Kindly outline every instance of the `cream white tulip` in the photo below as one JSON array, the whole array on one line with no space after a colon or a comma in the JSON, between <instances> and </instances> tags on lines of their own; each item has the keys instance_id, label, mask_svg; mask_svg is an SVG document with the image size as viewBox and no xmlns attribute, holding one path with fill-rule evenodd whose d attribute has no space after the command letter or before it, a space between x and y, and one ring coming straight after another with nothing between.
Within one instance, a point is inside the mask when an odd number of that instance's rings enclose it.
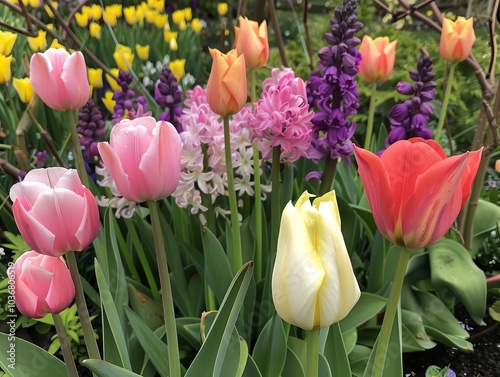
<instances>
[{"instance_id":1,"label":"cream white tulip","mask_svg":"<svg viewBox=\"0 0 500 377\"><path fill-rule=\"evenodd\" d=\"M305 191L294 206L289 202L283 211L278 241L277 254L272 279L272 296L277 311L283 320L306 330L325 327L341 320L349 313L360 297L360 291L344 241L340 226L340 217L335 192L332 191L314 200L312 206L309 199L312 195Z\"/></svg>"}]
</instances>

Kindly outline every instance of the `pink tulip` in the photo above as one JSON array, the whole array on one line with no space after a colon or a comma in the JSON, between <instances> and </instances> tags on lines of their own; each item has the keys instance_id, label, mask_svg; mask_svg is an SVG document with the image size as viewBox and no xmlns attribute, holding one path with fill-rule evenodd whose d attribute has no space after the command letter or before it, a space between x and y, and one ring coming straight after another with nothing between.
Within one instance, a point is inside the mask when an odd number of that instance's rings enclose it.
<instances>
[{"instance_id":1,"label":"pink tulip","mask_svg":"<svg viewBox=\"0 0 500 377\"><path fill-rule=\"evenodd\" d=\"M395 142L385 150L380 158L367 150L355 147L355 154L358 165L358 169L374 219L380 232L394 244L412 250L426 247L443 237L450 227L470 194L471 186L477 171L481 157L481 150L470 152L447 158L441 146L436 141L417 138Z\"/></svg>"},{"instance_id":2,"label":"pink tulip","mask_svg":"<svg viewBox=\"0 0 500 377\"><path fill-rule=\"evenodd\" d=\"M75 296L75 288L69 270L61 257L55 257L41 254L34 251L29 251L20 256L12 268L15 270L9 270L9 276L15 275L15 298L16 306L23 315L33 318L39 318L48 313L57 314L70 306Z\"/></svg>"},{"instance_id":3,"label":"pink tulip","mask_svg":"<svg viewBox=\"0 0 500 377\"><path fill-rule=\"evenodd\" d=\"M10 196L13 201L13 208L14 218L21 234L28 245L39 253L56 257L71 251L82 251L96 238L100 225L99 214L96 200L90 191L83 186L76 170L57 167L31 170L22 182L14 184L10 191Z\"/></svg>"},{"instance_id":4,"label":"pink tulip","mask_svg":"<svg viewBox=\"0 0 500 377\"><path fill-rule=\"evenodd\" d=\"M65 49L52 49L52 48L42 53L36 53L32 56L30 64L30 81L36 93L46 105L55 110L62 111L79 109L88 101L90 94L90 89L87 77L87 69L82 52L75 52L70 55Z\"/></svg>"},{"instance_id":5,"label":"pink tulip","mask_svg":"<svg viewBox=\"0 0 500 377\"><path fill-rule=\"evenodd\" d=\"M162 199L172 194L176 189L179 183L181 167L181 155L182 143L178 133L173 125L165 121L157 121L151 117L142 117L132 120L124 120L114 126L110 136L110 142L99 142L98 147L103 162L113 179L121 195L131 201L139 202Z\"/></svg>"}]
</instances>

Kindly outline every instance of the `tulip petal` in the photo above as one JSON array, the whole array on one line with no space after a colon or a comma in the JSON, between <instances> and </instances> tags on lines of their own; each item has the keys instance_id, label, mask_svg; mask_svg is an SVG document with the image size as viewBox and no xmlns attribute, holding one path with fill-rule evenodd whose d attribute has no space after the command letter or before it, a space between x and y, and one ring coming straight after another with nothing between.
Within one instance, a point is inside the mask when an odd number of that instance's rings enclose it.
<instances>
[{"instance_id":1,"label":"tulip petal","mask_svg":"<svg viewBox=\"0 0 500 377\"><path fill-rule=\"evenodd\" d=\"M132 193L129 180L127 175L123 169L121 162L119 157L114 150L109 144L108 142L99 142L98 147L99 153L107 170L108 170L113 179L118 190L122 196L129 200L134 201L139 201L139 198L136 198Z\"/></svg>"},{"instance_id":2,"label":"tulip petal","mask_svg":"<svg viewBox=\"0 0 500 377\"><path fill-rule=\"evenodd\" d=\"M30 81L36 93L42 100L45 103L50 107L55 109L59 106L57 101L58 93L57 83L52 75L52 64L43 53L35 53L32 57L30 63Z\"/></svg>"},{"instance_id":3,"label":"tulip petal","mask_svg":"<svg viewBox=\"0 0 500 377\"><path fill-rule=\"evenodd\" d=\"M64 84L68 96L67 99L70 102L66 105L71 109L83 106L88 100L90 96L90 87L88 81L85 60L81 52L77 51L69 56L63 64L61 78Z\"/></svg>"},{"instance_id":4,"label":"tulip petal","mask_svg":"<svg viewBox=\"0 0 500 377\"><path fill-rule=\"evenodd\" d=\"M45 298L50 289L51 281L53 278L54 274L40 266L35 264L31 263L30 264L31 260L28 260L29 265L25 266L23 270L23 280L34 292L36 289L36 295L40 298Z\"/></svg>"},{"instance_id":5,"label":"tulip petal","mask_svg":"<svg viewBox=\"0 0 500 377\"><path fill-rule=\"evenodd\" d=\"M60 312L68 307L69 307L75 296L75 288L69 271L64 261L61 259L53 263L54 275L57 278L52 279L51 284L45 298L45 300L47 307L47 311L54 313Z\"/></svg>"},{"instance_id":6,"label":"tulip petal","mask_svg":"<svg viewBox=\"0 0 500 377\"><path fill-rule=\"evenodd\" d=\"M16 293L15 297L16 305L19 311L24 315L28 317L35 318L41 317L46 313L39 310L38 299L36 294L20 279L16 279Z\"/></svg>"},{"instance_id":7,"label":"tulip petal","mask_svg":"<svg viewBox=\"0 0 500 377\"><path fill-rule=\"evenodd\" d=\"M81 251L87 247L96 237L99 231L99 216L96 199L90 191L91 190L85 190L84 195L83 213L81 217L81 222L75 233L75 237L77 241L72 250Z\"/></svg>"}]
</instances>

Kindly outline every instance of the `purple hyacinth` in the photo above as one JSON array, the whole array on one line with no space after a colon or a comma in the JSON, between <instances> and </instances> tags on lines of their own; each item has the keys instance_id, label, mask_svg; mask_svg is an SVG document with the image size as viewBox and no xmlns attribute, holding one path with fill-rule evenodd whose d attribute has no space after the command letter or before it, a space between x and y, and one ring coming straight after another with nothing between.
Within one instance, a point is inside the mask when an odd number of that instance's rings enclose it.
<instances>
[{"instance_id":1,"label":"purple hyacinth","mask_svg":"<svg viewBox=\"0 0 500 377\"><path fill-rule=\"evenodd\" d=\"M362 29L363 24L357 20L356 0L344 0L344 8L336 7L334 11L334 17L330 18L331 31L325 34L325 40L330 45L319 50L318 55L320 59L318 65L322 73L314 72L308 82L308 99L311 106L317 106L318 108L313 119L312 140L309 156L315 160L327 157L334 159L340 157L349 163L349 158L353 151L353 146L350 139L353 135L355 130L355 123L346 118L356 113L359 105L359 95L354 77L357 73L361 57L356 48L360 42L359 38L355 37L355 33Z\"/></svg>"},{"instance_id":2,"label":"purple hyacinth","mask_svg":"<svg viewBox=\"0 0 500 377\"><path fill-rule=\"evenodd\" d=\"M97 147L97 143L102 140L105 134L105 122L100 108L95 105L94 100L91 99L81 108L78 117L77 132L82 135L80 139L80 144L83 149L83 156L88 161L94 161L99 155Z\"/></svg>"},{"instance_id":3,"label":"purple hyacinth","mask_svg":"<svg viewBox=\"0 0 500 377\"><path fill-rule=\"evenodd\" d=\"M164 111L160 114L158 119L167 121L174 125L179 132L183 130L179 119L183 112L181 105L182 105L182 92L178 86L178 82L174 75L168 66L163 67L163 68L158 81L155 86L155 99L158 104Z\"/></svg>"},{"instance_id":4,"label":"purple hyacinth","mask_svg":"<svg viewBox=\"0 0 500 377\"><path fill-rule=\"evenodd\" d=\"M390 131L385 142L386 147L400 140L408 139L412 137L420 137L426 139L432 139L432 133L426 126L430 116L433 112L433 108L430 102L434 99L436 83L432 81L435 75L432 71L433 66L431 57L424 56L418 61L417 70L409 70L409 76L415 82L414 86L407 82L400 82L395 86L398 93L405 95L412 95L413 97L399 104L394 105L389 113Z\"/></svg>"},{"instance_id":5,"label":"purple hyacinth","mask_svg":"<svg viewBox=\"0 0 500 377\"><path fill-rule=\"evenodd\" d=\"M116 91L113 96L113 98L116 102L114 109L115 113L113 116L113 121L117 123L125 117L130 118L134 118L137 111L142 112L147 110L147 102L143 96L137 96L134 90L130 86L133 79L132 73L120 70L117 82L122 89L121 91Z\"/></svg>"}]
</instances>

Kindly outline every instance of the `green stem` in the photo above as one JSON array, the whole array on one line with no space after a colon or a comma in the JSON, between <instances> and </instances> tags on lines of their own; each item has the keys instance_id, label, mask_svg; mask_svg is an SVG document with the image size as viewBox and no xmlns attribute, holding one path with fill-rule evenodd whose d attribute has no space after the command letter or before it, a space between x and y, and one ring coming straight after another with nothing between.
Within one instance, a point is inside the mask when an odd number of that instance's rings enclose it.
<instances>
[{"instance_id":1,"label":"green stem","mask_svg":"<svg viewBox=\"0 0 500 377\"><path fill-rule=\"evenodd\" d=\"M64 113L70 130L71 140L77 170L83 185L89 189L92 187L89 184L88 175L86 170L84 161L82 151L80 147L79 137L74 119L73 112L71 111L65 111Z\"/></svg>"},{"instance_id":2,"label":"green stem","mask_svg":"<svg viewBox=\"0 0 500 377\"><path fill-rule=\"evenodd\" d=\"M96 340L85 299L83 288L74 251L66 252L66 259L75 288L75 300L77 305L77 309L89 357L89 358L99 360L101 359L100 352Z\"/></svg>"},{"instance_id":3,"label":"green stem","mask_svg":"<svg viewBox=\"0 0 500 377\"><path fill-rule=\"evenodd\" d=\"M263 268L262 261L263 256L262 253L262 207L261 203L262 199L261 194L260 160L258 145L258 140L254 140L253 145L253 154L255 190L254 194L255 208L255 259L255 277L257 282L261 281Z\"/></svg>"},{"instance_id":4,"label":"green stem","mask_svg":"<svg viewBox=\"0 0 500 377\"><path fill-rule=\"evenodd\" d=\"M272 154L271 179L271 221L272 239L271 252L276 254L277 248L278 239L279 231L281 214L280 193L280 170L281 148L280 146L274 146Z\"/></svg>"},{"instance_id":5,"label":"green stem","mask_svg":"<svg viewBox=\"0 0 500 377\"><path fill-rule=\"evenodd\" d=\"M450 67L448 78L446 85L444 97L440 115L435 136L434 140L439 142L441 133L443 128L445 118L446 118L447 109L449 101L454 74L456 63L452 63Z\"/></svg>"},{"instance_id":6,"label":"green stem","mask_svg":"<svg viewBox=\"0 0 500 377\"><path fill-rule=\"evenodd\" d=\"M250 98L253 110L255 102L257 102L256 87L256 76L255 69L250 69Z\"/></svg>"},{"instance_id":7,"label":"green stem","mask_svg":"<svg viewBox=\"0 0 500 377\"><path fill-rule=\"evenodd\" d=\"M229 116L223 116L224 126L224 142L226 166L227 178L227 183L229 195L229 200L231 216L231 224L233 235L233 245L234 261L233 272L236 273L241 267L243 263L242 258L240 227L238 216L238 211L236 195L234 184L234 174L232 164L231 142L230 138L229 121Z\"/></svg>"},{"instance_id":8,"label":"green stem","mask_svg":"<svg viewBox=\"0 0 500 377\"><path fill-rule=\"evenodd\" d=\"M136 250L143 270L146 276L146 279L151 290L153 297L157 302L161 300L159 293L158 287L149 263L146 256L145 251L140 241L136 230L132 220L130 219L125 219L125 223L130 234L132 242Z\"/></svg>"},{"instance_id":9,"label":"green stem","mask_svg":"<svg viewBox=\"0 0 500 377\"><path fill-rule=\"evenodd\" d=\"M365 141L364 145L364 149L369 150L370 150L372 134L373 134L373 127L375 110L376 106L375 101L376 96L377 84L375 81L374 83L372 83L371 91L371 95L370 99L368 116L367 127Z\"/></svg>"},{"instance_id":10,"label":"green stem","mask_svg":"<svg viewBox=\"0 0 500 377\"><path fill-rule=\"evenodd\" d=\"M59 314L52 314L53 319L55 327L57 332L60 345L63 355L64 363L66 367L68 377L79 377L75 362L68 339L65 327Z\"/></svg>"},{"instance_id":11,"label":"green stem","mask_svg":"<svg viewBox=\"0 0 500 377\"><path fill-rule=\"evenodd\" d=\"M318 377L319 365L319 328L314 328L314 329L307 331L306 339L307 343L307 370L306 375L309 377Z\"/></svg>"},{"instance_id":12,"label":"green stem","mask_svg":"<svg viewBox=\"0 0 500 377\"><path fill-rule=\"evenodd\" d=\"M319 194L321 196L332 190L333 183L336 172L336 168L338 163L338 159L332 159L327 157L323 174L320 187Z\"/></svg>"},{"instance_id":13,"label":"green stem","mask_svg":"<svg viewBox=\"0 0 500 377\"><path fill-rule=\"evenodd\" d=\"M374 368L372 377L383 377L390 337L401 294L404 279L411 252L405 249L401 249L396 270L385 312L384 317L375 352L376 352L374 359Z\"/></svg>"},{"instance_id":14,"label":"green stem","mask_svg":"<svg viewBox=\"0 0 500 377\"><path fill-rule=\"evenodd\" d=\"M156 201L149 200L147 203L150 211L151 223L152 227L160 281L160 286L162 301L164 319L166 332L170 377L181 377L181 372L175 317L175 313L171 286L170 283L168 268L160 220L158 210L158 206Z\"/></svg>"}]
</instances>

